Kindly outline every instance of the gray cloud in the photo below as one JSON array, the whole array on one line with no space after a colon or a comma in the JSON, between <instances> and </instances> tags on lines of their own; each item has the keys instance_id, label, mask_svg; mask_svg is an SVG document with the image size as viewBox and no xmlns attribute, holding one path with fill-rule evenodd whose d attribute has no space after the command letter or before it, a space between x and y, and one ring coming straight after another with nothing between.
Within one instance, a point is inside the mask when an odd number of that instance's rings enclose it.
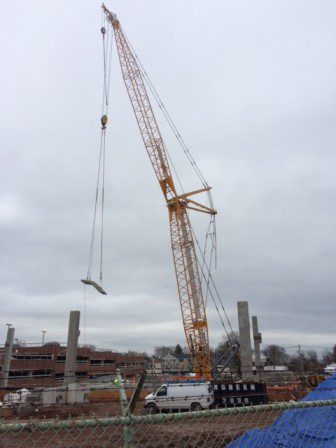
<instances>
[{"instance_id":1,"label":"gray cloud","mask_svg":"<svg viewBox=\"0 0 336 448\"><path fill-rule=\"evenodd\" d=\"M192 1L151 2L129 0L112 4L127 33L212 187L218 212L218 267L215 278L235 328L237 299L249 300L251 313L258 314L265 343L328 345L334 343L335 297L335 111L335 30L336 5L333 1L262 2ZM74 1L51 4L36 0L27 5L14 1L3 7L0 30L2 46L1 92L3 113L1 127L2 170L0 196L1 253L0 292L2 323L11 322L17 327L17 337L38 342L41 329L47 329L49 340L65 340L69 310L83 308L83 289L79 281L86 271L97 165L102 74L99 3ZM140 138L114 54L108 139L106 200L105 287L110 293L106 298L87 290L85 332L82 315L82 338L99 346L151 350L154 345L184 343L170 247L167 213ZM186 190L199 187L166 125L161 124L164 136ZM223 333L213 306L209 301L208 312L211 342L216 345ZM201 236L207 223L194 215L195 226ZM4 340L5 326L0 326L0 338Z\"/></svg>"}]
</instances>

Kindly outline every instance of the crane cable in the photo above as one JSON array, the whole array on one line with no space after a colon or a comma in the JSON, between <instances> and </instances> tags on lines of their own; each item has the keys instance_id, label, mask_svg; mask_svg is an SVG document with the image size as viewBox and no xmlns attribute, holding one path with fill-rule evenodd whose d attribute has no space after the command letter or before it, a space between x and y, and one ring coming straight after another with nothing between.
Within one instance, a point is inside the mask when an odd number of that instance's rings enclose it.
<instances>
[{"instance_id":1,"label":"crane cable","mask_svg":"<svg viewBox=\"0 0 336 448\"><path fill-rule=\"evenodd\" d=\"M198 240L191 223L190 224L193 236L196 242L197 247L199 251L205 267L208 274L209 283L207 288L212 299L218 314L227 337L229 342L233 345L233 344L237 344L237 339L234 332L230 321L215 283L211 274L210 267L205 259L204 261L202 250ZM226 326L220 313L217 301L218 300L221 308L225 316L230 332L228 332ZM213 288L217 299L214 297L214 293L212 291L211 284ZM201 271L201 275L205 278L205 273ZM197 256L198 261L199 263L199 259Z\"/></svg>"},{"instance_id":2,"label":"crane cable","mask_svg":"<svg viewBox=\"0 0 336 448\"><path fill-rule=\"evenodd\" d=\"M123 28L122 31L128 44L132 51L133 55L137 62L141 73L158 106L163 114L169 126L179 143L184 153L204 188L210 188L205 178L195 160L190 150L178 129L175 123L150 78L145 69L134 48L128 38ZM211 254L214 253L215 261L215 268L217 268L217 246L216 242L217 238L216 233L216 224L215 217L211 216L209 225L213 227L213 232ZM183 187L176 170L171 156L165 147L168 157L168 158L183 193L184 191ZM207 195L208 201L210 208L214 209L214 207L210 190L208 190Z\"/></svg>"},{"instance_id":3,"label":"crane cable","mask_svg":"<svg viewBox=\"0 0 336 448\"><path fill-rule=\"evenodd\" d=\"M207 249L209 238L210 236L211 242L210 259L209 266L211 271L212 259L213 261L213 256L215 253L215 267L217 267L217 263L216 254L217 254L216 247L216 237L215 220L215 216L211 214L209 224L207 229L206 234L202 258L201 271L202 272L201 283L202 283L204 269L204 265L206 257ZM211 228L212 226L213 230L211 232ZM207 283L208 285L208 280Z\"/></svg>"},{"instance_id":4,"label":"crane cable","mask_svg":"<svg viewBox=\"0 0 336 448\"><path fill-rule=\"evenodd\" d=\"M107 31L103 25L101 29L103 48L103 90L101 114L101 130L98 165L95 197L93 218L89 256L87 275L87 280L91 281L92 266L93 262L98 209L99 193L101 198L101 223L100 240L99 244L100 248L99 265L99 278L101 282L103 278L103 252L104 230L105 175L106 143L106 127L108 119L110 80L111 68L112 46L112 38L110 46L109 43L111 32L110 22L107 22ZM104 15L104 26L106 23L106 16Z\"/></svg>"},{"instance_id":5,"label":"crane cable","mask_svg":"<svg viewBox=\"0 0 336 448\"><path fill-rule=\"evenodd\" d=\"M160 97L154 85L139 58L123 29L122 31L128 44L131 49L140 69L143 76L158 105L166 119L167 122L173 132L190 163L202 184L204 188L208 188L209 186L201 171L192 155L190 150L180 133L176 125L171 116Z\"/></svg>"},{"instance_id":6,"label":"crane cable","mask_svg":"<svg viewBox=\"0 0 336 448\"><path fill-rule=\"evenodd\" d=\"M214 235L212 234L210 234L211 242L211 246L210 257L208 273L207 278L206 286L206 290L205 305L207 306L209 290L210 276L211 269L212 267L214 251L216 254L216 250L214 242ZM203 255L204 257L202 263L204 269L205 257L205 251ZM211 226L211 221L210 224ZM216 264L216 259L215 262Z\"/></svg>"},{"instance_id":7,"label":"crane cable","mask_svg":"<svg viewBox=\"0 0 336 448\"><path fill-rule=\"evenodd\" d=\"M208 184L179 131L176 125L160 97L153 83L147 73L132 45L123 29L122 31L128 44L131 49L140 69L142 75L147 85L164 116L168 124L179 143L183 151L199 179L204 187L205 188L209 188ZM207 287L206 290L206 301L209 293L214 303L224 329L229 341L232 343L230 335L226 328L224 321L220 313L217 302L210 288L210 282L213 284L216 294L229 326L232 335L235 337L232 328L231 324L211 275L211 268L214 251L215 253L215 265L217 265L216 244L216 233L215 218L211 217L207 234L207 238L211 235L212 244L211 246L210 265L207 264L205 257L205 250L203 254L193 229L192 230L197 245L202 257L201 276L205 279ZM181 188L183 190L182 184L180 180L170 155L165 147L168 157ZM208 200L211 208L214 208L210 191L208 191ZM206 267L207 273L207 278L205 277L204 266ZM211 224L213 227L213 232L209 233Z\"/></svg>"},{"instance_id":8,"label":"crane cable","mask_svg":"<svg viewBox=\"0 0 336 448\"><path fill-rule=\"evenodd\" d=\"M215 216L211 216L209 225L206 236L206 240L211 234L211 244L210 263L206 263L206 254L207 240L205 243L204 254L202 251L200 245L192 227L192 231L202 259L202 263L200 267L201 273L201 282L204 277L206 284L206 303L210 294L230 344L237 343L231 324L211 274L213 255L215 256L215 267L217 267L217 243ZM169 126L179 143L184 153L202 184L205 188L210 188L208 184L179 131L175 123L159 95L155 87L127 36L122 28L125 38L138 64L141 73L155 100L162 112ZM210 283L212 284L229 327L231 335L228 331L219 310L216 300L210 287ZM168 157L181 188L183 192L183 188L171 157L166 147ZM210 190L208 190L208 201L211 208L214 209L212 198ZM205 276L204 267L206 267L207 277ZM209 232L211 226L213 227L213 231Z\"/></svg>"},{"instance_id":9,"label":"crane cable","mask_svg":"<svg viewBox=\"0 0 336 448\"><path fill-rule=\"evenodd\" d=\"M93 221L91 234L91 238L89 255L89 259L87 275L87 279L91 281L91 274L94 251L95 232L96 230L97 212L99 195L99 191L101 174L102 160L105 156L105 141L104 137L106 133L102 130L100 142L99 157L96 186L95 201L94 206ZM101 232L101 246L102 244L102 236L103 232ZM101 272L101 266L100 269ZM102 204L103 206L103 201Z\"/></svg>"}]
</instances>

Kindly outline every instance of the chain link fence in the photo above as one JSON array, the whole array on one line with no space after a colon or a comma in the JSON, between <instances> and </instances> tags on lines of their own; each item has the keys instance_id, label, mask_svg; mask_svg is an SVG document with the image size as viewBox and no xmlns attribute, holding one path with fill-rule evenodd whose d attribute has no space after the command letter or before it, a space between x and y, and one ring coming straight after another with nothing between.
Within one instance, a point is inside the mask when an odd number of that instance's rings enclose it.
<instances>
[{"instance_id":1,"label":"chain link fence","mask_svg":"<svg viewBox=\"0 0 336 448\"><path fill-rule=\"evenodd\" d=\"M122 448L214 448L221 447L238 448L284 447L288 448L309 447L336 447L336 400L293 403L281 403L266 405L216 409L203 411L134 416L79 419L69 418L65 420L56 419L50 420L40 420L32 419L22 422L0 423L0 448L7 448L80 448L101 448L105 447Z\"/></svg>"}]
</instances>

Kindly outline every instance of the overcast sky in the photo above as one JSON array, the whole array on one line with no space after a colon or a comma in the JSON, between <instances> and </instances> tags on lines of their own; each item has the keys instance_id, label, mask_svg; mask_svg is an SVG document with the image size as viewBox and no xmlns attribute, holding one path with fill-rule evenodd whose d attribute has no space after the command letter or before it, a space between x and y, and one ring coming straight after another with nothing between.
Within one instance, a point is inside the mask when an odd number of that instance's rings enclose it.
<instances>
[{"instance_id":1,"label":"overcast sky","mask_svg":"<svg viewBox=\"0 0 336 448\"><path fill-rule=\"evenodd\" d=\"M334 0L259 0L251 1L149 0L116 0L107 3L115 12L213 190L213 197L218 213L218 269L213 273L233 327L237 328L236 300L249 300L250 313L257 315L265 344L328 346L335 343L336 190L335 186L336 96L336 4ZM2 4L0 20L1 62L1 156L0 219L1 230L0 341L4 341L7 322L16 326L16 337L31 342L40 341L42 329L47 331L46 340L66 341L69 310L85 310L82 277L86 275L98 156L102 86L101 11L99 1L11 1ZM86 288L85 322L82 314L80 341L121 350L152 350L155 345L184 343L171 251L166 207L141 140L122 79L114 47L107 149L104 284L108 297ZM164 137L186 190L200 187L159 114ZM216 345L224 334L217 315L210 301L207 308L211 345ZM201 237L208 218L191 216Z\"/></svg>"}]
</instances>

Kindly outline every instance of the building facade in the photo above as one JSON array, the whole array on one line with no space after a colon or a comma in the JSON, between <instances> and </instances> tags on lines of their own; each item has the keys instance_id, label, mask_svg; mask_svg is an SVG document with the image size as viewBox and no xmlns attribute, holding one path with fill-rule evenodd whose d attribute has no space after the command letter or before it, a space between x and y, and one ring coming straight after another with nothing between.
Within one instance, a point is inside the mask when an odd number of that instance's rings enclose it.
<instances>
[{"instance_id":1,"label":"building facade","mask_svg":"<svg viewBox=\"0 0 336 448\"><path fill-rule=\"evenodd\" d=\"M147 372L149 375L158 376L162 375L162 363L160 358L153 357L149 359L148 365Z\"/></svg>"},{"instance_id":2,"label":"building facade","mask_svg":"<svg viewBox=\"0 0 336 448\"><path fill-rule=\"evenodd\" d=\"M63 346L58 343L48 343L42 346L29 347L14 345L13 347L8 380L8 387L15 388L22 388L59 386L63 384L64 378L64 370L66 358L66 346ZM77 351L76 376L76 381L87 381L101 378L115 374L117 367L121 370L122 376L126 379L132 380L146 368L146 357L142 355L124 354L111 351L97 350L91 347L79 347ZM0 347L0 372L4 361L4 349Z\"/></svg>"},{"instance_id":3,"label":"building facade","mask_svg":"<svg viewBox=\"0 0 336 448\"><path fill-rule=\"evenodd\" d=\"M161 358L162 372L164 374L182 374L191 372L191 367L190 356L187 354L168 354Z\"/></svg>"}]
</instances>

